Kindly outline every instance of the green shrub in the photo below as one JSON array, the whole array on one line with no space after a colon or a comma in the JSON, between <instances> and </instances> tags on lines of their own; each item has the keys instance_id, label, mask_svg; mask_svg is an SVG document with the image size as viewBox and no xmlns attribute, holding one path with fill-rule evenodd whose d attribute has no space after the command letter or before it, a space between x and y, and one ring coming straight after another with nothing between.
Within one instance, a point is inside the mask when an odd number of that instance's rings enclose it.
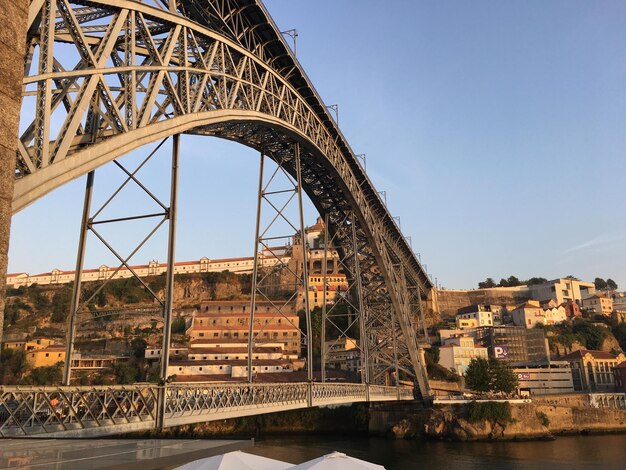
<instances>
[{"instance_id":1,"label":"green shrub","mask_svg":"<svg viewBox=\"0 0 626 470\"><path fill-rule=\"evenodd\" d=\"M550 423L550 421L547 415L543 412L536 412L536 415L541 424L545 427L548 427Z\"/></svg>"},{"instance_id":2,"label":"green shrub","mask_svg":"<svg viewBox=\"0 0 626 470\"><path fill-rule=\"evenodd\" d=\"M468 404L468 419L470 422L489 421L504 424L512 422L511 409L509 402L477 402L473 401Z\"/></svg>"}]
</instances>

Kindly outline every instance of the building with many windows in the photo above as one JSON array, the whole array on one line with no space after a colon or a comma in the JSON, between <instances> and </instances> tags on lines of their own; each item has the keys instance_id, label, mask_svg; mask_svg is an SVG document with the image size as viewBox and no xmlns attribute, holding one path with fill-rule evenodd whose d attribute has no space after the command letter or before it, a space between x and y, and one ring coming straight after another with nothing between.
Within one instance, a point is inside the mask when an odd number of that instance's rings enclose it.
<instances>
[{"instance_id":1,"label":"building with many windows","mask_svg":"<svg viewBox=\"0 0 626 470\"><path fill-rule=\"evenodd\" d=\"M477 328L475 334L475 342L480 345L487 348L490 357L507 361L513 366L518 365L543 364L547 364L550 360L548 345L543 329L529 329L523 326L496 326L494 327L487 327Z\"/></svg>"},{"instance_id":2,"label":"building with many windows","mask_svg":"<svg viewBox=\"0 0 626 470\"><path fill-rule=\"evenodd\" d=\"M325 342L326 362L326 369L332 369L359 373L361 369L361 358L360 351L357 340L349 337L343 337Z\"/></svg>"},{"instance_id":3,"label":"building with many windows","mask_svg":"<svg viewBox=\"0 0 626 470\"><path fill-rule=\"evenodd\" d=\"M595 293L595 287L594 283L586 282L571 278L560 278L541 284L528 286L530 298L542 301L546 301L550 299L554 299L559 304L570 301L574 301L580 305L583 299Z\"/></svg>"},{"instance_id":4,"label":"building with many windows","mask_svg":"<svg viewBox=\"0 0 626 470\"><path fill-rule=\"evenodd\" d=\"M567 361L554 361L542 366L536 366L520 367L514 368L514 372L517 376L519 381L518 392L522 395L544 395L570 393L574 393L574 387L571 367Z\"/></svg>"},{"instance_id":5,"label":"building with many windows","mask_svg":"<svg viewBox=\"0 0 626 470\"><path fill-rule=\"evenodd\" d=\"M614 392L616 387L614 368L626 359L623 353L616 355L603 351L581 349L571 353L561 358L561 360L566 361L570 364L572 371L574 387L576 391L597 391Z\"/></svg>"},{"instance_id":6,"label":"building with many windows","mask_svg":"<svg viewBox=\"0 0 626 470\"><path fill-rule=\"evenodd\" d=\"M236 340L243 340L247 342L249 334L250 309L251 305L250 301L206 301L201 303L200 311L194 316L186 333L192 340L217 340L221 341ZM293 306L284 306L278 307L279 303L257 301L254 316L253 332L255 339L255 344L262 345L269 342L282 344L284 351L299 354L301 347L301 332L299 326L299 318Z\"/></svg>"},{"instance_id":7,"label":"building with many windows","mask_svg":"<svg viewBox=\"0 0 626 470\"><path fill-rule=\"evenodd\" d=\"M493 326L494 324L493 309L491 305L472 305L472 306L461 308L456 316L456 326L461 329L481 327L484 326ZM498 308L497 312L500 313L500 309Z\"/></svg>"},{"instance_id":8,"label":"building with many windows","mask_svg":"<svg viewBox=\"0 0 626 470\"><path fill-rule=\"evenodd\" d=\"M439 364L444 367L460 375L464 375L472 359L479 358L488 359L488 353L487 348L479 346L475 346L473 337L464 335L447 338L444 344L440 347L439 352L440 355Z\"/></svg>"},{"instance_id":9,"label":"building with many windows","mask_svg":"<svg viewBox=\"0 0 626 470\"><path fill-rule=\"evenodd\" d=\"M596 294L582 300L582 308L588 312L588 313L610 317L613 311L613 299L609 296L598 294Z\"/></svg>"}]
</instances>

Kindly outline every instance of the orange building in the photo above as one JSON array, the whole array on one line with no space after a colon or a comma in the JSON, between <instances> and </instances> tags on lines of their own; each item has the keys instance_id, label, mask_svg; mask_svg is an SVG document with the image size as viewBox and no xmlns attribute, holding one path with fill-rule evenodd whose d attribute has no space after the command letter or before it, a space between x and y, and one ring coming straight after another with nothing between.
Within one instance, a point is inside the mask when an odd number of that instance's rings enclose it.
<instances>
[{"instance_id":1,"label":"orange building","mask_svg":"<svg viewBox=\"0 0 626 470\"><path fill-rule=\"evenodd\" d=\"M206 301L201 303L200 312L196 314L186 333L192 340L249 340L250 301ZM256 302L253 331L255 335L257 344L272 342L281 344L286 352L299 354L301 347L301 333L299 327L299 318L292 307L285 307L280 313L276 306L269 302Z\"/></svg>"}]
</instances>

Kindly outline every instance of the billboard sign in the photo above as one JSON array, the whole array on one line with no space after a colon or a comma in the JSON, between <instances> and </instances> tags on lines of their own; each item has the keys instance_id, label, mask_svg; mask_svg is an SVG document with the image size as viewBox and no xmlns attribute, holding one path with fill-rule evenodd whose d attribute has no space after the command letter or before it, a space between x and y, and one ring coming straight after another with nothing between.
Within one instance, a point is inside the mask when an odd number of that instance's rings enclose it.
<instances>
[{"instance_id":1,"label":"billboard sign","mask_svg":"<svg viewBox=\"0 0 626 470\"><path fill-rule=\"evenodd\" d=\"M494 345L493 349L494 353L494 357L497 359L504 359L508 358L509 353L509 349L508 345Z\"/></svg>"},{"instance_id":2,"label":"billboard sign","mask_svg":"<svg viewBox=\"0 0 626 470\"><path fill-rule=\"evenodd\" d=\"M517 373L518 378L520 381L523 380L530 380L531 378L531 374L527 372L522 372L524 373Z\"/></svg>"}]
</instances>

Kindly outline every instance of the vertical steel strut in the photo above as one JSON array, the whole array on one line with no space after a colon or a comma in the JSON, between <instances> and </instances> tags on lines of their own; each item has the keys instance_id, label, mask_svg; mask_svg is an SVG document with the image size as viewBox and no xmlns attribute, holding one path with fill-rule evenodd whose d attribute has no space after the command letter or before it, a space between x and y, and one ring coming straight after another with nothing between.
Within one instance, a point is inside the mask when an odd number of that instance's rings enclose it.
<instances>
[{"instance_id":1,"label":"vertical steel strut","mask_svg":"<svg viewBox=\"0 0 626 470\"><path fill-rule=\"evenodd\" d=\"M360 352L361 374L361 379L362 383L369 384L369 374L368 333L366 327L366 312L364 308L363 295L363 290L360 264L359 260L358 245L354 212L352 212L351 221L352 219L352 230L354 265L354 272L356 293L359 318L359 336Z\"/></svg>"},{"instance_id":2,"label":"vertical steel strut","mask_svg":"<svg viewBox=\"0 0 626 470\"><path fill-rule=\"evenodd\" d=\"M296 173L296 178L298 201L302 258L302 273L303 283L302 288L304 292L304 301L307 330L307 377L310 383L313 381L313 336L311 316L309 301L309 290L307 248L304 220L302 193L301 166L301 161L300 144L295 142L294 146Z\"/></svg>"},{"instance_id":3,"label":"vertical steel strut","mask_svg":"<svg viewBox=\"0 0 626 470\"><path fill-rule=\"evenodd\" d=\"M328 228L329 224L329 215L326 213L324 220L324 250L322 267L323 273L323 292L322 315L321 342L321 378L322 382L326 382L326 363L327 359L326 336L327 310L327 266L328 250L331 249L329 241L329 232Z\"/></svg>"},{"instance_id":4,"label":"vertical steel strut","mask_svg":"<svg viewBox=\"0 0 626 470\"><path fill-rule=\"evenodd\" d=\"M170 195L170 206L168 212L169 225L168 238L167 273L164 313L163 341L161 359L161 373L160 378L162 382L166 382L168 377L167 370L169 363L169 354L171 338L171 330L173 297L175 253L176 231L177 194L178 180L178 168L180 145L180 134L173 135L172 150L171 180Z\"/></svg>"},{"instance_id":5,"label":"vertical steel strut","mask_svg":"<svg viewBox=\"0 0 626 470\"><path fill-rule=\"evenodd\" d=\"M251 283L251 298L249 324L248 347L248 381L252 382L254 378L252 358L255 343L254 332L255 310L256 302L257 284L259 257L259 252L258 247L261 242L260 237L260 229L263 191L264 163L264 155L262 151L260 154L260 163L258 191L257 208L255 231L254 256L253 267L253 273Z\"/></svg>"},{"instance_id":6,"label":"vertical steel strut","mask_svg":"<svg viewBox=\"0 0 626 470\"><path fill-rule=\"evenodd\" d=\"M70 385L71 377L71 363L74 345L76 316L80 302L82 272L83 268L87 237L90 219L89 215L90 211L95 171L90 171L87 175L87 179L85 193L78 248L74 281L71 304L68 320L68 325L66 353L63 382L64 385Z\"/></svg>"}]
</instances>

